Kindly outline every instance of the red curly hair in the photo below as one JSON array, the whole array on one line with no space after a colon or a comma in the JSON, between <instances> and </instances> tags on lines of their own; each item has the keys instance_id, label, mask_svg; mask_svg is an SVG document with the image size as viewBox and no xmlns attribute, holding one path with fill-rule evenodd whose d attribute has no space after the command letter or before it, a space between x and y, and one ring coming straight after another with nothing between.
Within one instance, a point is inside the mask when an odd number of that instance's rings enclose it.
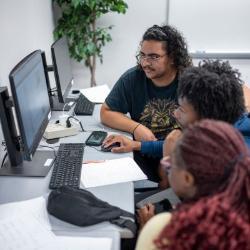
<instances>
[{"instance_id":1,"label":"red curly hair","mask_svg":"<svg viewBox=\"0 0 250 250\"><path fill-rule=\"evenodd\" d=\"M189 250L194 249L211 250L215 249L220 250L250 249L250 157L249 150L245 144L241 134L230 125L223 122L205 120L190 126L184 133L182 138L177 145L173 155L181 157L179 160L189 172L193 174L198 191L197 195L193 201L182 204L172 215L171 221L163 230L159 236L155 241L156 246L160 249L179 250Z\"/></svg>"}]
</instances>

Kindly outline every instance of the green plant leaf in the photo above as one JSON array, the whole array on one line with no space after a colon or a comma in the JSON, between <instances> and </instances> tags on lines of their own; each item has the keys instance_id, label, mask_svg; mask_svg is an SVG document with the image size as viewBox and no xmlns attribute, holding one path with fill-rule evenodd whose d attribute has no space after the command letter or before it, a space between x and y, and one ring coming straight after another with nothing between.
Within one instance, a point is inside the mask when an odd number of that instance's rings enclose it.
<instances>
[{"instance_id":1,"label":"green plant leaf","mask_svg":"<svg viewBox=\"0 0 250 250\"><path fill-rule=\"evenodd\" d=\"M89 59L96 56L100 59L101 63L103 62L102 51L103 46L108 42L112 40L111 36L108 32L113 26L111 25L107 27L97 27L96 24L97 19L101 17L104 14L110 12L125 13L128 7L125 1L121 0L53 0L53 2L57 3L60 7L62 11L62 17L58 20L57 25L54 31L55 40L63 36L67 36L69 44L69 49L71 57L79 61L84 60L86 66L93 68L93 60Z\"/></svg>"}]
</instances>

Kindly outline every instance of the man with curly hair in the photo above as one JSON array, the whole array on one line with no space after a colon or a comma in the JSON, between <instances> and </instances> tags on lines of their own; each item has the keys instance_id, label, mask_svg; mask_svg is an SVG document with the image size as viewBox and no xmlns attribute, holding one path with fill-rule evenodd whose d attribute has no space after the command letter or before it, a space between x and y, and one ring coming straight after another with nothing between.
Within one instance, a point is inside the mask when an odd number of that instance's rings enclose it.
<instances>
[{"instance_id":1,"label":"man with curly hair","mask_svg":"<svg viewBox=\"0 0 250 250\"><path fill-rule=\"evenodd\" d=\"M131 133L136 141L142 141L162 140L170 132L178 126L172 114L177 100L178 77L180 72L187 67L191 65L191 59L188 54L187 46L183 37L176 29L168 25L164 26L154 25L147 30L143 36L140 46L140 51L137 57L138 65L125 72L116 83L101 109L101 122L110 127ZM158 181L157 168L160 158L156 158L143 155L137 150L134 154L135 160L145 173L149 179ZM128 112L130 117L126 116Z\"/></svg>"}]
</instances>

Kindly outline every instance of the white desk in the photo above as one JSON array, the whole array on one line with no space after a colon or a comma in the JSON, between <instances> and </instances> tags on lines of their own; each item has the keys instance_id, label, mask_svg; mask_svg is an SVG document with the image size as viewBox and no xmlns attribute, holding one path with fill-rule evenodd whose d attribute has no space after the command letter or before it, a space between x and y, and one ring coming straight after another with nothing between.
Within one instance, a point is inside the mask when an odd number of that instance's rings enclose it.
<instances>
[{"instance_id":1,"label":"white desk","mask_svg":"<svg viewBox=\"0 0 250 250\"><path fill-rule=\"evenodd\" d=\"M48 175L44 178L18 177L0 177L0 204L16 201L21 201L41 196L46 194L50 191L48 187L52 170L52 168ZM99 187L91 188L88 189L99 198L130 212L134 213L134 190L132 181L127 183L123 183ZM123 238L131 238L133 236L129 230L125 230L113 225L108 222L104 222L93 226L81 228L68 224L70 229L66 232L78 233L89 236L97 236L113 235L113 249L119 249L120 242L117 239L117 233L119 232ZM63 138L56 144L49 144L49 146L55 147L64 142L84 142L91 132L89 130L101 130L105 127L99 122L99 115L100 105L96 105L93 116L78 116L82 122L84 129L90 132L82 132L75 136ZM100 152L90 147L85 147L84 160L111 159L129 156L132 156L132 153L126 154L117 154L102 152ZM58 116L63 112L53 112L51 121L58 119ZM46 146L46 142L42 140L41 144ZM106 131L113 131L115 130L105 128Z\"/></svg>"}]
</instances>

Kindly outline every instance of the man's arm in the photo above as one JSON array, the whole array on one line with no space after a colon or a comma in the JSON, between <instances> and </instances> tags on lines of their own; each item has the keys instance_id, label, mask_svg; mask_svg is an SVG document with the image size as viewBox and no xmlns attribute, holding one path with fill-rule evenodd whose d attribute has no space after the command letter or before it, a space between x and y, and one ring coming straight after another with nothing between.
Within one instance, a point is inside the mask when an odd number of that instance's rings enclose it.
<instances>
[{"instance_id":1,"label":"man's arm","mask_svg":"<svg viewBox=\"0 0 250 250\"><path fill-rule=\"evenodd\" d=\"M128 117L124 114L116 111L112 111L105 102L101 108L100 114L101 120L102 123L112 128L124 131L133 134L134 138L138 141L146 140L144 141L157 140L152 132L152 131L143 125L138 123L139 122L134 121Z\"/></svg>"},{"instance_id":2,"label":"man's arm","mask_svg":"<svg viewBox=\"0 0 250 250\"><path fill-rule=\"evenodd\" d=\"M132 120L124 114L120 112L112 111L108 106L106 103L104 103L101 108L100 114L101 120L102 123L112 128L124 131L129 133L133 133L134 128L136 127L138 123Z\"/></svg>"}]
</instances>

